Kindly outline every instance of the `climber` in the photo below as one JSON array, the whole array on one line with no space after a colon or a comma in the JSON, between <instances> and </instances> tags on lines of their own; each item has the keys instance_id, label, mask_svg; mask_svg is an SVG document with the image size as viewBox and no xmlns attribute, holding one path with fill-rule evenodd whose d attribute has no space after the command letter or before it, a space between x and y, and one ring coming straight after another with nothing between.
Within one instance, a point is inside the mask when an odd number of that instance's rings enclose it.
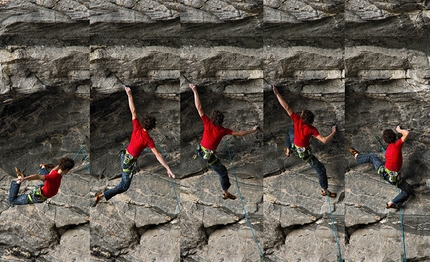
<instances>
[{"instance_id":1,"label":"climber","mask_svg":"<svg viewBox=\"0 0 430 262\"><path fill-rule=\"evenodd\" d=\"M312 124L315 116L311 111L304 109L300 116L293 111L279 93L276 87L272 85L272 89L282 107L284 108L293 121L294 125L287 130L285 153L288 158L292 152L295 152L297 156L307 162L317 172L319 183L322 189L320 193L324 196L328 195L333 198L337 197L335 193L328 191L328 184L325 167L313 154L310 149L310 138L313 136L320 141L325 144L331 141L336 132L336 126L332 126L332 132L327 136L322 136Z\"/></svg>"},{"instance_id":2,"label":"climber","mask_svg":"<svg viewBox=\"0 0 430 262\"><path fill-rule=\"evenodd\" d=\"M128 97L128 102L132 117L133 130L131 136L130 142L126 149L121 151L120 153L122 172L122 178L120 183L115 187L106 191L97 193L92 206L96 206L103 197L108 200L115 196L128 190L130 186L138 158L142 152L148 146L158 161L167 171L167 175L170 177L175 178L175 176L161 154L157 149L153 141L148 132L156 127L156 117L149 115L144 116L141 122L139 122L133 99L131 89L125 86L125 90Z\"/></svg>"},{"instance_id":3,"label":"climber","mask_svg":"<svg viewBox=\"0 0 430 262\"><path fill-rule=\"evenodd\" d=\"M195 106L202 121L204 126L203 136L201 141L197 148L197 154L218 174L223 192L222 197L225 199L236 199L236 196L232 195L228 190L231 185L229 179L226 167L222 164L215 152L224 135L242 136L246 136L255 132L258 130L258 125L253 127L251 130L243 131L234 131L222 126L224 116L222 112L215 110L211 113L210 118L204 113L196 86L192 84L188 84L194 94L194 98Z\"/></svg>"},{"instance_id":4,"label":"climber","mask_svg":"<svg viewBox=\"0 0 430 262\"><path fill-rule=\"evenodd\" d=\"M58 164L55 168L52 164L40 164L40 168L37 174L26 176L17 168L15 168L17 174L17 178L13 180L10 187L10 191L8 200L10 205L24 205L28 204L41 203L54 196L57 194L61 183L62 176L68 173L74 166L74 162L72 159L65 157L58 159ZM30 193L18 196L19 189L22 182L29 180L39 180L44 181L44 183L35 187ZM49 173L48 169L53 169Z\"/></svg>"},{"instance_id":5,"label":"climber","mask_svg":"<svg viewBox=\"0 0 430 262\"><path fill-rule=\"evenodd\" d=\"M359 152L351 146L350 152L356 160L357 164L368 163L372 163L379 175L389 183L396 186L402 190L393 200L386 203L386 209L390 208L399 209L410 196L413 192L413 188L401 177L400 172L402 165L402 148L403 144L409 136L409 131L397 126L396 131L402 135L399 140L392 129L385 129L382 136L383 140L388 144L385 154L386 161L384 165L375 153L370 153L364 154Z\"/></svg>"}]
</instances>

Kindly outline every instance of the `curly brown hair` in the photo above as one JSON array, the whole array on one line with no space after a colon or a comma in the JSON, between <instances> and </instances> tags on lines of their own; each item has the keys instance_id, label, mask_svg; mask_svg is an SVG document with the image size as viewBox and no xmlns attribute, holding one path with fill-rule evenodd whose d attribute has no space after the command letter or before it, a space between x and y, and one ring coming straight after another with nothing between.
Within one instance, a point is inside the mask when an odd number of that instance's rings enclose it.
<instances>
[{"instance_id":1,"label":"curly brown hair","mask_svg":"<svg viewBox=\"0 0 430 262\"><path fill-rule=\"evenodd\" d=\"M142 118L141 123L141 124L145 130L149 131L156 128L156 118L154 116L150 115L146 115Z\"/></svg>"},{"instance_id":2,"label":"curly brown hair","mask_svg":"<svg viewBox=\"0 0 430 262\"><path fill-rule=\"evenodd\" d=\"M215 126L221 126L223 122L224 118L224 116L222 112L218 110L213 110L210 116L210 118L212 122Z\"/></svg>"},{"instance_id":3,"label":"curly brown hair","mask_svg":"<svg viewBox=\"0 0 430 262\"><path fill-rule=\"evenodd\" d=\"M60 169L64 171L68 170L70 171L74 166L75 164L73 159L67 157L63 157L58 160L58 165Z\"/></svg>"},{"instance_id":4,"label":"curly brown hair","mask_svg":"<svg viewBox=\"0 0 430 262\"><path fill-rule=\"evenodd\" d=\"M309 110L305 109L306 110L303 110L301 117L304 123L307 124L311 125L313 123L315 116L313 112Z\"/></svg>"},{"instance_id":5,"label":"curly brown hair","mask_svg":"<svg viewBox=\"0 0 430 262\"><path fill-rule=\"evenodd\" d=\"M397 137L393 130L391 129L385 129L383 132L383 133L382 137L384 141L388 144L396 142L397 138Z\"/></svg>"}]
</instances>

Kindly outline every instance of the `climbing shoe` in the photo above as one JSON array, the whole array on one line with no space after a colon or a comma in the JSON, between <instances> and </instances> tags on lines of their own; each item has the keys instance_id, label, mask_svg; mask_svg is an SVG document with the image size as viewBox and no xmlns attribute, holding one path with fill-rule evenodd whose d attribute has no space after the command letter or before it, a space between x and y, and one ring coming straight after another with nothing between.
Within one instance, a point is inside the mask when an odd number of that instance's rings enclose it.
<instances>
[{"instance_id":1,"label":"climbing shoe","mask_svg":"<svg viewBox=\"0 0 430 262\"><path fill-rule=\"evenodd\" d=\"M18 178L22 177L23 178L26 176L24 174L19 168L15 167L16 174Z\"/></svg>"},{"instance_id":2,"label":"climbing shoe","mask_svg":"<svg viewBox=\"0 0 430 262\"><path fill-rule=\"evenodd\" d=\"M352 147L350 147L349 152L354 156L352 157L356 157L357 153L358 154L360 153Z\"/></svg>"},{"instance_id":3,"label":"climbing shoe","mask_svg":"<svg viewBox=\"0 0 430 262\"><path fill-rule=\"evenodd\" d=\"M237 197L229 193L225 194L227 193L223 193L223 199L230 199L235 200L236 198Z\"/></svg>"},{"instance_id":4,"label":"climbing shoe","mask_svg":"<svg viewBox=\"0 0 430 262\"><path fill-rule=\"evenodd\" d=\"M286 147L284 147L284 152L287 157L290 157L291 153L291 149L290 149Z\"/></svg>"},{"instance_id":5,"label":"climbing shoe","mask_svg":"<svg viewBox=\"0 0 430 262\"><path fill-rule=\"evenodd\" d=\"M54 165L52 164L41 163L39 166L41 168L51 169L54 168Z\"/></svg>"},{"instance_id":6,"label":"climbing shoe","mask_svg":"<svg viewBox=\"0 0 430 262\"><path fill-rule=\"evenodd\" d=\"M330 190L322 190L321 192L322 196L327 196L327 192L328 192L329 197L334 198L338 195L337 194L329 191Z\"/></svg>"},{"instance_id":7,"label":"climbing shoe","mask_svg":"<svg viewBox=\"0 0 430 262\"><path fill-rule=\"evenodd\" d=\"M386 205L386 209L388 209L392 208L397 210L400 208L398 206L393 203L391 203L387 202Z\"/></svg>"},{"instance_id":8,"label":"climbing shoe","mask_svg":"<svg viewBox=\"0 0 430 262\"><path fill-rule=\"evenodd\" d=\"M92 207L95 207L100 201L102 197L102 192L98 192L95 196L94 200L92 204Z\"/></svg>"}]
</instances>

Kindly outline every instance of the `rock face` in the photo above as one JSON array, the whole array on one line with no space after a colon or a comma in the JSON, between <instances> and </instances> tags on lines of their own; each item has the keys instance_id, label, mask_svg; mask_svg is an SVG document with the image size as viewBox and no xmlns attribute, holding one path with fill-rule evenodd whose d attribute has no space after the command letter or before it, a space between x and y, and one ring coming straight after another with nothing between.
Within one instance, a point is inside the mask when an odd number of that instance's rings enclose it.
<instances>
[{"instance_id":1,"label":"rock face","mask_svg":"<svg viewBox=\"0 0 430 262\"><path fill-rule=\"evenodd\" d=\"M245 260L258 260L260 255L250 232L240 202L238 189L243 197L243 204L248 213L249 220L257 237L262 235L262 225L263 221L262 212L263 197L262 182L262 131L245 137L226 137L218 147L217 154L222 162L228 169L232 186L229 191L238 197L237 201L222 200L222 191L219 180L218 175L211 169L198 157L194 161L192 156L196 153L196 147L201 141L203 130L203 124L194 106L194 100L192 92L183 92L181 98L181 169L183 173L181 181L181 203L183 204L181 226L182 233L181 246L181 256L186 261L206 261L212 257L216 257L238 261ZM255 82L249 80L244 83L232 82L228 84L216 83L209 83L205 86L199 86L200 99L204 105L203 109L208 116L214 109L221 110L225 115L224 126L236 131L241 130L250 130L253 126L262 124L263 94L251 86L261 84L261 79ZM249 92L237 93L237 90L245 90ZM245 89L245 85L252 88Z\"/></svg>"},{"instance_id":2,"label":"rock face","mask_svg":"<svg viewBox=\"0 0 430 262\"><path fill-rule=\"evenodd\" d=\"M81 93L68 85L74 85L72 78L69 83L63 87L68 90L64 92L62 87L54 84L40 91L36 89L25 90L23 95L18 87L12 87L12 92L2 96L1 113L1 178L2 184L1 215L1 239L2 247L0 253L2 261L32 261L36 260L55 261L60 257L72 260L89 261L88 248L90 243L89 220L89 208L87 204L89 196L89 173L87 168L89 157L89 95ZM57 159L64 156L75 158L76 165L72 172L64 176L59 193L53 198L42 204L10 207L7 201L10 183L15 176L15 166L23 170L26 175L35 174L38 168L39 163L57 163ZM21 193L27 192L42 181L22 182ZM22 78L22 82L32 82L31 78ZM7 69L8 65L2 67Z\"/></svg>"},{"instance_id":3,"label":"rock face","mask_svg":"<svg viewBox=\"0 0 430 262\"><path fill-rule=\"evenodd\" d=\"M0 0L0 182L0 261L340 261L374 261L429 261L430 221L430 150L429 110L430 106L430 17L428 1L352 1L238 0L234 1L196 0L172 1L126 0L92 1L70 0ZM137 112L140 116L151 114L157 118L157 128L149 132L177 179L170 179L149 148L143 152L129 190L107 201L103 199L96 207L90 207L95 194L117 185L121 180L118 152L128 145L132 128L130 111L124 85L131 87ZM397 196L397 189L380 179L371 164L358 165L347 150L351 145L361 152L373 152L384 159L378 139L386 128L394 129L399 124L412 133L403 147L402 177L414 187L414 194L400 211L385 210L385 203ZM274 84L295 113L307 108L315 113L315 126L324 137L335 124L338 132L327 145L311 138L312 151L326 167L330 190L337 193L337 198L322 197L316 172L306 163L294 156L284 156L285 134L292 122L270 89ZM55 162L62 156L74 157L77 165L63 180L58 194L42 204L10 207L7 200L15 165L28 174L35 172L40 162ZM225 113L224 126L236 131L261 126L259 131L247 136L225 136L217 150L217 155L228 170L231 184L229 191L237 196L238 200L223 200L218 175L199 158L192 159L203 134L203 125L195 106L189 83L197 84L204 112L209 115L214 108ZM28 192L41 181L25 181L20 193Z\"/></svg>"}]
</instances>

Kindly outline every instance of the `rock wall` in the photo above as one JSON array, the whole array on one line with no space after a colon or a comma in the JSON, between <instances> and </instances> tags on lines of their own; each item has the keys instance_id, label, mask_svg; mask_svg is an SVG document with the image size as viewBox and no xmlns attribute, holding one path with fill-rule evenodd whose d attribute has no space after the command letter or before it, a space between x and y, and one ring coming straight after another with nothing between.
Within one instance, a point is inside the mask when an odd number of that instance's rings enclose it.
<instances>
[{"instance_id":1,"label":"rock wall","mask_svg":"<svg viewBox=\"0 0 430 262\"><path fill-rule=\"evenodd\" d=\"M35 261L33 260L54 261L60 257L76 259L82 261L88 260L88 246L90 242L89 223L89 208L87 204L89 196L89 174L87 167L90 149L89 132L89 93L83 92L89 89L89 79L84 80L66 76L53 79L34 80L34 75L56 69L49 61L42 67L28 67L35 71L27 77L14 74L17 66L24 68L29 65L21 64L19 60L4 61L1 68L10 73L10 91L2 96L1 113L1 189L2 193L1 204L1 245L0 252L2 261ZM57 196L40 205L10 207L7 201L10 183L15 174L14 167L19 167L26 175L35 174L40 163L57 163L57 159L64 156L75 158L76 164L74 171L64 177L60 190ZM41 182L30 181L22 183L21 192L28 191ZM72 59L61 66L80 68ZM30 57L21 58L29 64L41 62ZM31 52L32 47L26 48L21 48L23 53ZM42 49L38 52L52 52ZM81 73L86 66L81 65ZM81 54L75 53L78 58ZM46 65L53 66L47 69Z\"/></svg>"},{"instance_id":2,"label":"rock wall","mask_svg":"<svg viewBox=\"0 0 430 262\"><path fill-rule=\"evenodd\" d=\"M399 219L402 215L407 260L414 261L429 261L430 143L429 115L430 99L430 7L428 1L261 1L247 0L225 1L162 1L0 0L0 122L0 192L0 261L260 261L263 253L265 261L337 261L340 254L345 261L400 261L404 256ZM157 118L157 128L150 133L177 178L173 180L168 178L164 169L147 148L139 159L139 168L128 191L107 201L103 200L93 209L90 205L95 194L118 184L121 178L118 151L127 146L131 132L131 116L123 85L131 86L138 115L151 114ZM397 194L396 188L382 181L370 165L357 165L347 149L352 145L361 152L374 152L383 157L376 139L385 128L395 128L398 123L412 132L403 149L403 176L416 190L401 212L384 209L385 203ZM339 194L334 200L321 196L317 175L309 165L294 156L287 158L283 153L286 129L293 124L268 86L274 85L296 113L308 108L316 114L315 125L323 136L328 134L335 123L338 132L328 145L312 139L311 144L314 153L326 167L330 190ZM188 86L190 82L197 85L205 114L217 108L225 114L224 125L234 130L247 130L258 124L260 131L245 137L225 137L216 152L229 171L232 193L243 199L223 200L218 175L198 158L194 160L195 148L202 136L203 126L194 105L193 95ZM42 204L10 207L6 198L16 165L27 174L35 172L39 162L54 162L62 156L76 157L76 168L63 179L59 194ZM24 183L20 192L28 192L38 181Z\"/></svg>"}]
</instances>

